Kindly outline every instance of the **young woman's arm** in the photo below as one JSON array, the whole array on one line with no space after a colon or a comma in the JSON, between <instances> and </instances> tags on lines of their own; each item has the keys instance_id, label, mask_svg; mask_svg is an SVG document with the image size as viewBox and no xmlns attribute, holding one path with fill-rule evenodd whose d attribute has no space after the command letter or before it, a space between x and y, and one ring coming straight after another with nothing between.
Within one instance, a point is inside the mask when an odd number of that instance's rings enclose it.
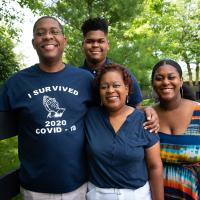
<instances>
[{"instance_id":1,"label":"young woman's arm","mask_svg":"<svg viewBox=\"0 0 200 200\"><path fill-rule=\"evenodd\" d=\"M148 168L149 176L149 180L151 189L152 199L155 200L164 200L164 188L163 183L162 162L160 156L160 144L158 141L156 144L149 148L145 149L146 155L146 159Z\"/></svg>"}]
</instances>

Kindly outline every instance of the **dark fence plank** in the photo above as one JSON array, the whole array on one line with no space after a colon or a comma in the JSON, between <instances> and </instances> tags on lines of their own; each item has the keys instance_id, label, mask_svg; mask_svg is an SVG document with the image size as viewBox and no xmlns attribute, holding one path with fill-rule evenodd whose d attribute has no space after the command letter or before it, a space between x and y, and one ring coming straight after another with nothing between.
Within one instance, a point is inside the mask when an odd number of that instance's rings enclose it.
<instances>
[{"instance_id":1,"label":"dark fence plank","mask_svg":"<svg viewBox=\"0 0 200 200\"><path fill-rule=\"evenodd\" d=\"M10 199L18 194L19 194L20 190L19 176L18 175L19 169L15 169L17 170L13 170L6 174L0 177L0 199L3 200L10 200Z\"/></svg>"},{"instance_id":2,"label":"dark fence plank","mask_svg":"<svg viewBox=\"0 0 200 200\"><path fill-rule=\"evenodd\" d=\"M11 137L17 135L17 129L16 120L13 113L11 112L0 112L0 140Z\"/></svg>"},{"instance_id":3,"label":"dark fence plank","mask_svg":"<svg viewBox=\"0 0 200 200\"><path fill-rule=\"evenodd\" d=\"M0 176L0 200L10 200L18 194L19 194L20 190L19 176L18 175L19 169L16 169L9 172L8 172L2 176ZM13 113L11 112L0 112L0 140L1 140L12 137L17 135L17 129L16 120Z\"/></svg>"}]
</instances>

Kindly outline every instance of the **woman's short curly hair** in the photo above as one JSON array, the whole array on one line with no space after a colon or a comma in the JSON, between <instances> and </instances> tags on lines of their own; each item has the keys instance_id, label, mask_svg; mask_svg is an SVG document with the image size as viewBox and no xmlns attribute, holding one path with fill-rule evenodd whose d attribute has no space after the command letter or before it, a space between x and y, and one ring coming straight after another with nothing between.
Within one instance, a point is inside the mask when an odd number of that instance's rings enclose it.
<instances>
[{"instance_id":1,"label":"woman's short curly hair","mask_svg":"<svg viewBox=\"0 0 200 200\"><path fill-rule=\"evenodd\" d=\"M109 63L111 64L106 64L101 67L97 69L97 73L95 78L93 82L93 93L96 100L100 102L100 96L99 92L100 88L100 83L103 75L107 73L108 72L112 71L116 71L120 73L121 73L124 84L128 86L129 87L129 91L128 94L130 95L132 93L133 89L133 82L129 71L123 66L119 64L113 63Z\"/></svg>"}]
</instances>

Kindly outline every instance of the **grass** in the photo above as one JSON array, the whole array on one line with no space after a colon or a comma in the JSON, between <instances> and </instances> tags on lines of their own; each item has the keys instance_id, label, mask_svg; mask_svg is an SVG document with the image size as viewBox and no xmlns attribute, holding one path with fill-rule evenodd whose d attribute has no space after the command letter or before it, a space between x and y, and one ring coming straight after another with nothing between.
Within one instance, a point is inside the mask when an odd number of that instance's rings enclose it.
<instances>
[{"instance_id":1,"label":"grass","mask_svg":"<svg viewBox=\"0 0 200 200\"><path fill-rule=\"evenodd\" d=\"M0 176L1 176L7 172L11 170L19 167L18 152L18 146L17 137L13 137L8 139L2 140L0 142ZM13 200L22 200L22 198L20 194L18 196L12 199Z\"/></svg>"},{"instance_id":2,"label":"grass","mask_svg":"<svg viewBox=\"0 0 200 200\"><path fill-rule=\"evenodd\" d=\"M14 199L13 197L12 200L23 200L21 194L17 195Z\"/></svg>"},{"instance_id":3,"label":"grass","mask_svg":"<svg viewBox=\"0 0 200 200\"><path fill-rule=\"evenodd\" d=\"M18 155L18 148L17 137L13 137L8 139L2 140L0 142L0 175L1 175L10 170L19 166Z\"/></svg>"}]
</instances>

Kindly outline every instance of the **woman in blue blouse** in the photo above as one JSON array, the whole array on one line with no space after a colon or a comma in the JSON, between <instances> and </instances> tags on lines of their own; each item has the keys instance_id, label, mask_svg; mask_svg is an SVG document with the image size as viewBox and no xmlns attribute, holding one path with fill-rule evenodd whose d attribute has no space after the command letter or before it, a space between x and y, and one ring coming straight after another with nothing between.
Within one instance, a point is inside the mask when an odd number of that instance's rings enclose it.
<instances>
[{"instance_id":1,"label":"woman in blue blouse","mask_svg":"<svg viewBox=\"0 0 200 200\"><path fill-rule=\"evenodd\" d=\"M160 153L159 138L157 134L153 134L143 128L143 123L145 120L145 116L143 112L127 105L129 96L132 90L132 81L126 69L119 65L115 64L109 64L100 69L94 81L94 85L96 96L101 102L101 106L91 108L88 113L85 120L87 140L87 152L89 164L89 178L87 200L112 200L116 199L125 200L132 200L136 199L149 200L163 200L163 190L162 163L160 157Z\"/></svg>"}]
</instances>

